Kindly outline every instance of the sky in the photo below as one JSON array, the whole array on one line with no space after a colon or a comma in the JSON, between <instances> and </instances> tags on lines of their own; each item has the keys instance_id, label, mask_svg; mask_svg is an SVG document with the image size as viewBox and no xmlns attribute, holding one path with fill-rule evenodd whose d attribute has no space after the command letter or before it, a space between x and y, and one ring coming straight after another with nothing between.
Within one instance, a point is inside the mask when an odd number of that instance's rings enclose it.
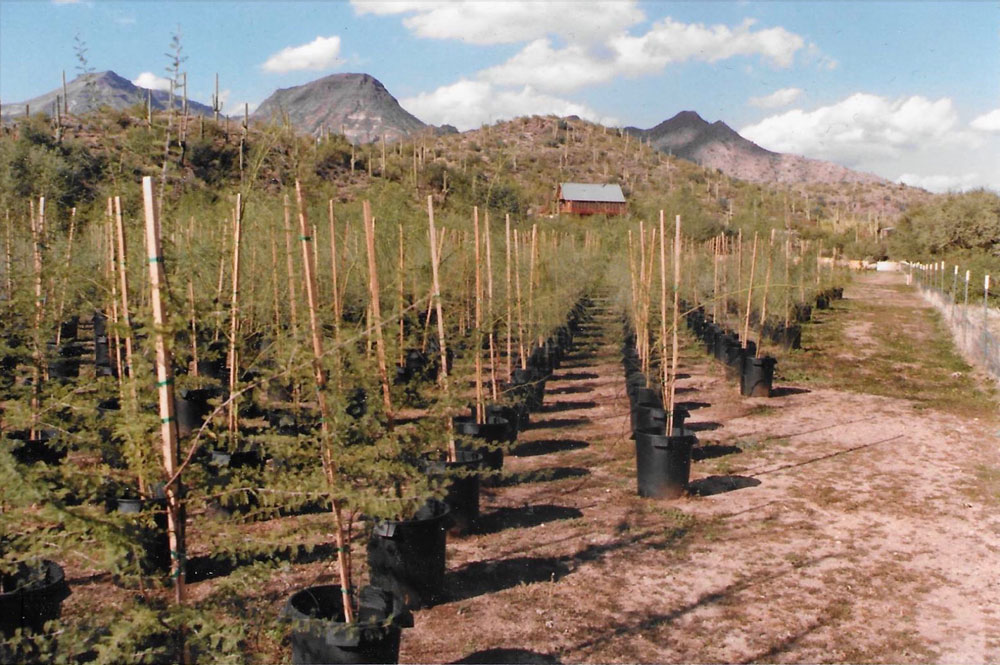
<instances>
[{"instance_id":1,"label":"sky","mask_svg":"<svg viewBox=\"0 0 1000 665\"><path fill-rule=\"evenodd\" d=\"M246 102L251 110L278 88L294 87L336 72L365 72L379 79L406 109L425 122L467 129L518 116L537 114L576 115L608 125L649 128L683 110L694 110L710 122L721 120L764 148L827 160L937 192L984 187L1000 191L1000 2L748 1L649 2L634 0L556 2L467 0L220 1L0 0L0 100L6 103L26 100L59 87L63 70L70 80L81 71L77 48L84 45L87 68L113 71L146 88L167 84L171 39L179 34L190 98L210 104L217 72L225 112L241 113Z\"/></svg>"}]
</instances>

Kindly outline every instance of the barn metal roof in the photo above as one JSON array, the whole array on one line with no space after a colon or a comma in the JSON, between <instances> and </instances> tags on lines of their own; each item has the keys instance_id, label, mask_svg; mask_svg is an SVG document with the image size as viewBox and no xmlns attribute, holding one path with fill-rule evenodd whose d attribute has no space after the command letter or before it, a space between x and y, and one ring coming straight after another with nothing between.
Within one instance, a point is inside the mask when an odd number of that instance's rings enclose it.
<instances>
[{"instance_id":1,"label":"barn metal roof","mask_svg":"<svg viewBox=\"0 0 1000 665\"><path fill-rule=\"evenodd\" d=\"M610 185L575 183L561 183L560 188L562 200L577 201L619 203L625 203L625 198L619 185Z\"/></svg>"}]
</instances>

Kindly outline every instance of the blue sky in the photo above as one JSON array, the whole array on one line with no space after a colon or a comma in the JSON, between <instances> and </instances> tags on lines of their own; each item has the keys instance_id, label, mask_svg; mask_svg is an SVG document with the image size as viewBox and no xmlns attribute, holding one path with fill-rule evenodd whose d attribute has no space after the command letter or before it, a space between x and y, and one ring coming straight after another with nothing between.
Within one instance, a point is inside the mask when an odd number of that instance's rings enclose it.
<instances>
[{"instance_id":1,"label":"blue sky","mask_svg":"<svg viewBox=\"0 0 1000 665\"><path fill-rule=\"evenodd\" d=\"M109 69L147 86L163 84L171 35L180 28L191 97L208 103L217 71L228 111L239 112L246 101L253 108L277 88L298 85L337 71L368 72L383 82L407 109L426 122L472 128L486 122L532 113L576 114L607 124L649 127L685 109L695 110L709 121L722 120L766 148L824 159L938 191L983 186L1000 190L1000 2L653 2L429 1L413 0L330 2L198 1L0 0L0 97L5 103L25 100L57 87L63 70L75 76L74 35L87 43L89 64L98 71Z\"/></svg>"}]
</instances>

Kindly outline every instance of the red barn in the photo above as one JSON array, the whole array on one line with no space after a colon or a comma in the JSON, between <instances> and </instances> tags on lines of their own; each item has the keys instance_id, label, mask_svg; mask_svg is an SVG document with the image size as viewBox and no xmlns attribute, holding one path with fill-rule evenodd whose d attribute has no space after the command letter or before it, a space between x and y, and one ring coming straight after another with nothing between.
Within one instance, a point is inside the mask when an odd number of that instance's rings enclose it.
<instances>
[{"instance_id":1,"label":"red barn","mask_svg":"<svg viewBox=\"0 0 1000 665\"><path fill-rule=\"evenodd\" d=\"M571 183L561 183L559 187L558 198L559 213L583 215L601 214L608 215L625 215L627 208L625 197L619 185L610 185Z\"/></svg>"}]
</instances>

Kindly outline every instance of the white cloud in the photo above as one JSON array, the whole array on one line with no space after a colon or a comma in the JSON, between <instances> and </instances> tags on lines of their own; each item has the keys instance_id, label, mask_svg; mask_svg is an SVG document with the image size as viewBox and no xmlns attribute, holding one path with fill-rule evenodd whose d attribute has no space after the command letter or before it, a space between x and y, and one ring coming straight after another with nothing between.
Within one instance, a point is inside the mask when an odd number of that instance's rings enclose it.
<instances>
[{"instance_id":1,"label":"white cloud","mask_svg":"<svg viewBox=\"0 0 1000 665\"><path fill-rule=\"evenodd\" d=\"M798 88L782 88L768 95L759 97L750 97L749 104L756 107L768 109L780 108L789 105L799 98L803 91Z\"/></svg>"},{"instance_id":2,"label":"white cloud","mask_svg":"<svg viewBox=\"0 0 1000 665\"><path fill-rule=\"evenodd\" d=\"M402 23L418 37L438 39L454 39L473 44L495 44L528 42L552 34L562 36L575 42L589 43L602 40L606 35L619 32L643 20L645 16L634 0L590 1L586 2L572 1L543 2L536 0L510 0L503 2L486 2L479 0L460 0L449 2L412 0L388 2L381 0L351 0L357 14L393 15L408 14Z\"/></svg>"},{"instance_id":3,"label":"white cloud","mask_svg":"<svg viewBox=\"0 0 1000 665\"><path fill-rule=\"evenodd\" d=\"M1000 133L1000 109L996 109L987 113L977 117L971 121L970 126L974 129L985 132L996 132Z\"/></svg>"},{"instance_id":4,"label":"white cloud","mask_svg":"<svg viewBox=\"0 0 1000 665\"><path fill-rule=\"evenodd\" d=\"M542 90L562 92L609 81L619 76L638 76L656 73L668 65L694 59L709 62L740 56L759 55L776 66L787 67L792 63L795 54L804 44L802 38L779 27L753 31L749 20L734 28L722 25L685 24L666 18L654 24L649 31L640 36L630 36L623 31L609 36L603 45L572 43L557 50L547 38L537 38L504 63L484 70L479 74L480 78L501 85L530 85Z\"/></svg>"},{"instance_id":5,"label":"white cloud","mask_svg":"<svg viewBox=\"0 0 1000 665\"><path fill-rule=\"evenodd\" d=\"M967 191L981 186L981 179L978 173L969 173L957 176L947 175L921 175L909 173L904 173L895 181L906 185L923 188L929 191L938 193Z\"/></svg>"},{"instance_id":6,"label":"white cloud","mask_svg":"<svg viewBox=\"0 0 1000 665\"><path fill-rule=\"evenodd\" d=\"M453 84L441 87L429 93L424 93L399 101L403 107L426 122L434 124L452 124L462 131L476 128L486 123L523 116L552 114L560 116L577 115L583 118L612 125L618 124L616 119L603 117L585 105L540 93L529 86L525 86L518 90L507 90L497 89L488 82L463 79Z\"/></svg>"},{"instance_id":7,"label":"white cloud","mask_svg":"<svg viewBox=\"0 0 1000 665\"><path fill-rule=\"evenodd\" d=\"M871 94L857 93L837 103L810 111L797 109L773 116L739 130L740 134L768 149L834 161L853 168L870 160L897 158L908 152L958 146L975 147L980 143L972 134L957 127L957 114L950 99L944 98L932 101L920 96L914 96L893 100Z\"/></svg>"},{"instance_id":8,"label":"white cloud","mask_svg":"<svg viewBox=\"0 0 1000 665\"><path fill-rule=\"evenodd\" d=\"M302 70L323 70L337 65L340 61L339 57L341 42L339 35L329 37L318 37L310 43L292 47L287 47L272 55L263 63L262 68L266 71L280 73Z\"/></svg>"},{"instance_id":9,"label":"white cloud","mask_svg":"<svg viewBox=\"0 0 1000 665\"><path fill-rule=\"evenodd\" d=\"M735 28L722 25L685 24L667 17L655 23L647 33L638 37L623 34L609 39L609 46L619 54L617 60L623 73L642 74L658 70L668 64L694 59L710 62L715 62L733 57L759 55L779 67L788 67L792 64L794 55L806 44L801 37L780 27L752 31L754 20L748 19Z\"/></svg>"},{"instance_id":10,"label":"white cloud","mask_svg":"<svg viewBox=\"0 0 1000 665\"><path fill-rule=\"evenodd\" d=\"M132 80L133 84L139 87L155 90L169 91L171 86L171 82L168 78L161 77L151 72L142 72L136 79Z\"/></svg>"}]
</instances>

